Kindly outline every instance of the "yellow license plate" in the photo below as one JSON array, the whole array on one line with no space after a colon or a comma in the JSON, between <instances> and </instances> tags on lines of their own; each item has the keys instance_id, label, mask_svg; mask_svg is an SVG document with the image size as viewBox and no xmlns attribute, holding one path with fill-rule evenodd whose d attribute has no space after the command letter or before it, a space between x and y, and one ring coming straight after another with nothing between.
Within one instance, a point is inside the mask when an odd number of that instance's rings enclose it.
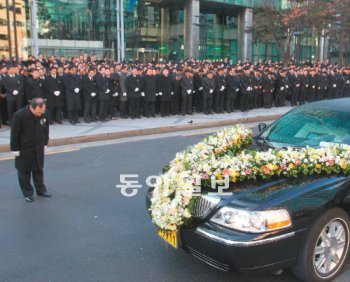
<instances>
[{"instance_id":1,"label":"yellow license plate","mask_svg":"<svg viewBox=\"0 0 350 282\"><path fill-rule=\"evenodd\" d=\"M177 249L179 247L178 232L176 231L172 231L160 229L158 231L158 235L162 238L168 243L172 246Z\"/></svg>"}]
</instances>

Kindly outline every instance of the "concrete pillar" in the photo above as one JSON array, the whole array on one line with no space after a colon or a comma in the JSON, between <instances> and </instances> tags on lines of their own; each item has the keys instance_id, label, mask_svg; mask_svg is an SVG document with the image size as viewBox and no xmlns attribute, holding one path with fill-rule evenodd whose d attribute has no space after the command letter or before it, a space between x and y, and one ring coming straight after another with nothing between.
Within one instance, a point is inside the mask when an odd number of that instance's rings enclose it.
<instances>
[{"instance_id":1,"label":"concrete pillar","mask_svg":"<svg viewBox=\"0 0 350 282\"><path fill-rule=\"evenodd\" d=\"M325 31L323 28L322 32L322 36L321 34L319 45L320 43L320 56L319 60L324 60L328 59L329 47L329 36L325 35Z\"/></svg>"},{"instance_id":2,"label":"concrete pillar","mask_svg":"<svg viewBox=\"0 0 350 282\"><path fill-rule=\"evenodd\" d=\"M198 48L199 44L199 36L200 28L199 23L200 17L199 19L200 13L200 0L188 0L185 5L184 10L184 58L198 58L199 52Z\"/></svg>"},{"instance_id":3,"label":"concrete pillar","mask_svg":"<svg viewBox=\"0 0 350 282\"><path fill-rule=\"evenodd\" d=\"M161 56L163 57L169 55L167 54L169 51L169 41L170 27L169 22L170 24L169 12L169 8L167 7L165 8L161 8L161 47L168 47L164 50L163 48L161 51Z\"/></svg>"},{"instance_id":4,"label":"concrete pillar","mask_svg":"<svg viewBox=\"0 0 350 282\"><path fill-rule=\"evenodd\" d=\"M252 60L252 34L250 30L251 26L252 26L253 16L253 12L251 8L244 8L240 14L239 17L239 35L240 43L239 41L240 46L239 51L240 49L239 55L240 59L244 62L247 58L251 60Z\"/></svg>"},{"instance_id":5,"label":"concrete pillar","mask_svg":"<svg viewBox=\"0 0 350 282\"><path fill-rule=\"evenodd\" d=\"M325 36L324 39L324 45L323 60L325 60L329 59L330 44L329 43L330 38L329 36Z\"/></svg>"},{"instance_id":6,"label":"concrete pillar","mask_svg":"<svg viewBox=\"0 0 350 282\"><path fill-rule=\"evenodd\" d=\"M38 56L39 52L38 33L38 24L37 5L36 0L32 0L30 1L31 15L31 26L32 32L31 37L32 35L32 54L36 57Z\"/></svg>"}]
</instances>

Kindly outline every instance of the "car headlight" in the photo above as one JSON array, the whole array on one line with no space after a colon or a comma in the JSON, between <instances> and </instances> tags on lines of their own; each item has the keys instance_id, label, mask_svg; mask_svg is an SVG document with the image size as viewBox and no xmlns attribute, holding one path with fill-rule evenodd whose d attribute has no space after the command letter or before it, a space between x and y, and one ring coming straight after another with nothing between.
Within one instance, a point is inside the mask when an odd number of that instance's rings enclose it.
<instances>
[{"instance_id":1,"label":"car headlight","mask_svg":"<svg viewBox=\"0 0 350 282\"><path fill-rule=\"evenodd\" d=\"M222 207L210 220L210 221L219 225L224 226L228 228L250 233L260 233L272 231L282 229L291 226L292 222L288 211L284 209L275 210L259 211L249 211L227 207Z\"/></svg>"}]
</instances>

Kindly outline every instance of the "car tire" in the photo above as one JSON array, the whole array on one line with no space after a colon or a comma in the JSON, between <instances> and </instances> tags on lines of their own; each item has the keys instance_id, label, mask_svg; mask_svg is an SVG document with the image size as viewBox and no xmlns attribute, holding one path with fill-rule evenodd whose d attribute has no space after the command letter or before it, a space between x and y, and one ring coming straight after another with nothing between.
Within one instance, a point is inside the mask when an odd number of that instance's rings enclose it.
<instances>
[{"instance_id":1,"label":"car tire","mask_svg":"<svg viewBox=\"0 0 350 282\"><path fill-rule=\"evenodd\" d=\"M317 218L305 238L301 246L296 266L292 269L295 276L304 281L313 282L326 281L330 281L342 271L348 255L349 247L349 216L343 209L337 208L332 208Z\"/></svg>"}]
</instances>

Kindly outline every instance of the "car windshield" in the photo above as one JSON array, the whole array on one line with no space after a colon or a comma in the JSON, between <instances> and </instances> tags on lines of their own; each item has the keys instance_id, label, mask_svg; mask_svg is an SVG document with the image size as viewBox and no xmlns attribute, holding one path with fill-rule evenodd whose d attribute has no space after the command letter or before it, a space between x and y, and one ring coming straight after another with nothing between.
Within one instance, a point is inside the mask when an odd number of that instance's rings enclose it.
<instances>
[{"instance_id":1,"label":"car windshield","mask_svg":"<svg viewBox=\"0 0 350 282\"><path fill-rule=\"evenodd\" d=\"M348 112L334 110L302 107L291 111L279 119L260 136L275 147L281 147L287 145L296 146L294 147L309 146L316 147L331 143L337 143L350 144L350 111Z\"/></svg>"}]
</instances>

